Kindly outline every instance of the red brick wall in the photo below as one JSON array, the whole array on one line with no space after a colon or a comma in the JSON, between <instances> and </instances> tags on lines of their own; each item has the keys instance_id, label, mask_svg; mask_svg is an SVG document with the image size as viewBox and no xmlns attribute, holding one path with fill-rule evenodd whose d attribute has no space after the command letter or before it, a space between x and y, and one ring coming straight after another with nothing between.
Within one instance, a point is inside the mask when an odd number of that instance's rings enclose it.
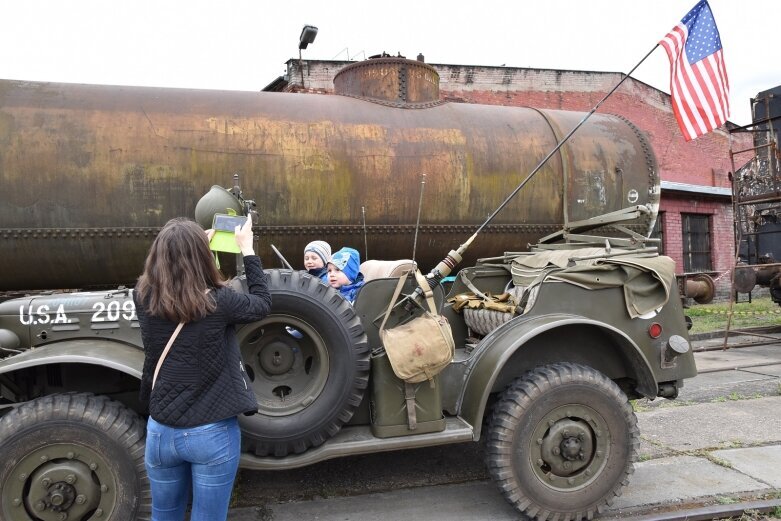
<instances>
[{"instance_id":1,"label":"red brick wall","mask_svg":"<svg viewBox=\"0 0 781 521\"><path fill-rule=\"evenodd\" d=\"M672 195L668 195L661 200L660 212L663 223L663 246L665 254L674 259L679 272L683 272L682 213L710 215L711 251L711 261L715 276L721 276L717 284L721 294L729 291L730 276L728 272L734 264L733 215L731 204L700 198L691 198Z\"/></svg>"}]
</instances>

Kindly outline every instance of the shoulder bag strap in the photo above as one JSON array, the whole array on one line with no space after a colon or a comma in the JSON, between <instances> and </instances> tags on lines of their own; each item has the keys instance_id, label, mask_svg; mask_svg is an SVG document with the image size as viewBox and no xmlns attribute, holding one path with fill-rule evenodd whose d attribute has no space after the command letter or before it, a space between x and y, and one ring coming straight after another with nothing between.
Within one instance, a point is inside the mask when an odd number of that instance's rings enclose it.
<instances>
[{"instance_id":1,"label":"shoulder bag strap","mask_svg":"<svg viewBox=\"0 0 781 521\"><path fill-rule=\"evenodd\" d=\"M405 271L401 277L400 277L392 298L390 302L384 318L382 323L379 329L380 332L384 330L385 325L389 317L395 303L407 278L409 271Z\"/></svg>"},{"instance_id":2,"label":"shoulder bag strap","mask_svg":"<svg viewBox=\"0 0 781 521\"><path fill-rule=\"evenodd\" d=\"M474 294L480 298L485 301L490 300L489 297L477 289L469 278L464 270L459 272L459 276L462 281Z\"/></svg>"},{"instance_id":3,"label":"shoulder bag strap","mask_svg":"<svg viewBox=\"0 0 781 521\"><path fill-rule=\"evenodd\" d=\"M184 322L180 322L169 340L162 353L157 363L153 377L152 388L154 387L158 374L163 362L167 355L171 347L184 325Z\"/></svg>"},{"instance_id":4,"label":"shoulder bag strap","mask_svg":"<svg viewBox=\"0 0 781 521\"><path fill-rule=\"evenodd\" d=\"M416 270L415 276L420 287L424 294L431 313L433 315L438 315L435 303L433 297L433 292L427 280L421 273L419 270Z\"/></svg>"}]
</instances>

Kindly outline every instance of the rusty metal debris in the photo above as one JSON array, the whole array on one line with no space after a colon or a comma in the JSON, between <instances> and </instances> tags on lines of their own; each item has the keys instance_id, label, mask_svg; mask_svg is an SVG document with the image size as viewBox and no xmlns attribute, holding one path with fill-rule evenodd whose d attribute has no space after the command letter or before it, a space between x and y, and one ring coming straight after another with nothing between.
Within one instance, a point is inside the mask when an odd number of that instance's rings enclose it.
<instances>
[{"instance_id":1,"label":"rusty metal debris","mask_svg":"<svg viewBox=\"0 0 781 521\"><path fill-rule=\"evenodd\" d=\"M768 288L772 300L781 306L781 263L777 262L781 257L781 223L779 219L781 207L781 172L777 130L781 122L781 86L758 94L756 98L751 100L752 106L753 122L749 125L729 130L731 134L740 133L752 133L754 146L746 149L734 150L730 139L730 157L733 173L733 213L736 250L735 265L733 270L730 309L724 341L724 349L728 347L733 306L738 293L750 293L756 285ZM755 155L740 167L736 169L736 157L751 151Z\"/></svg>"}]
</instances>

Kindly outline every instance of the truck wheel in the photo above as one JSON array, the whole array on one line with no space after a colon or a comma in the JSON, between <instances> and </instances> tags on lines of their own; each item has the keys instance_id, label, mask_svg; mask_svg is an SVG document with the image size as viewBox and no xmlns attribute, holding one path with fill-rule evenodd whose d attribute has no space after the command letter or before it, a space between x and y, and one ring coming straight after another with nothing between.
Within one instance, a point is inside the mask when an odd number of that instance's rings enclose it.
<instances>
[{"instance_id":1,"label":"truck wheel","mask_svg":"<svg viewBox=\"0 0 781 521\"><path fill-rule=\"evenodd\" d=\"M350 304L333 289L306 273L287 270L269 270L269 287L272 297L271 314L263 320L244 327L238 333L242 356L253 389L257 397L259 415L240 417L244 448L262 456L270 455L279 456L302 452L310 447L317 446L336 433L345 422L349 421L360 402L368 383L369 369L369 353L368 342L361 323Z\"/></svg>"},{"instance_id":2,"label":"truck wheel","mask_svg":"<svg viewBox=\"0 0 781 521\"><path fill-rule=\"evenodd\" d=\"M0 519L43 521L70 519L95 521L129 519L148 520L151 516L151 499L150 486L144 468L144 425L140 417L120 403L101 396L86 394L60 394L43 397L26 403L8 413L0 419L0 514Z\"/></svg>"},{"instance_id":3,"label":"truck wheel","mask_svg":"<svg viewBox=\"0 0 781 521\"><path fill-rule=\"evenodd\" d=\"M615 383L599 372L589 367L570 363L560 363L537 368L514 381L497 403L490 422L486 454L489 471L508 501L523 514L538 520L554 519L569 520L591 519L596 512L601 512L628 482L635 461L639 435L636 418L626 396Z\"/></svg>"}]
</instances>

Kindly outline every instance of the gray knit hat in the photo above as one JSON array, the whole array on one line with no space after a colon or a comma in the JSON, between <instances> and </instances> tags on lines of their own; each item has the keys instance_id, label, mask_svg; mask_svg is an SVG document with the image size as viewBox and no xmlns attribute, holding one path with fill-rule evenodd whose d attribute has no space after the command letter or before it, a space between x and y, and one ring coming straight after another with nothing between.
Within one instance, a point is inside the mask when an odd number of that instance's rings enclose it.
<instances>
[{"instance_id":1,"label":"gray knit hat","mask_svg":"<svg viewBox=\"0 0 781 521\"><path fill-rule=\"evenodd\" d=\"M321 240L317 240L309 243L305 248L304 253L309 252L313 252L317 254L323 261L324 266L330 262L331 258L331 249L330 245L326 242Z\"/></svg>"}]
</instances>

